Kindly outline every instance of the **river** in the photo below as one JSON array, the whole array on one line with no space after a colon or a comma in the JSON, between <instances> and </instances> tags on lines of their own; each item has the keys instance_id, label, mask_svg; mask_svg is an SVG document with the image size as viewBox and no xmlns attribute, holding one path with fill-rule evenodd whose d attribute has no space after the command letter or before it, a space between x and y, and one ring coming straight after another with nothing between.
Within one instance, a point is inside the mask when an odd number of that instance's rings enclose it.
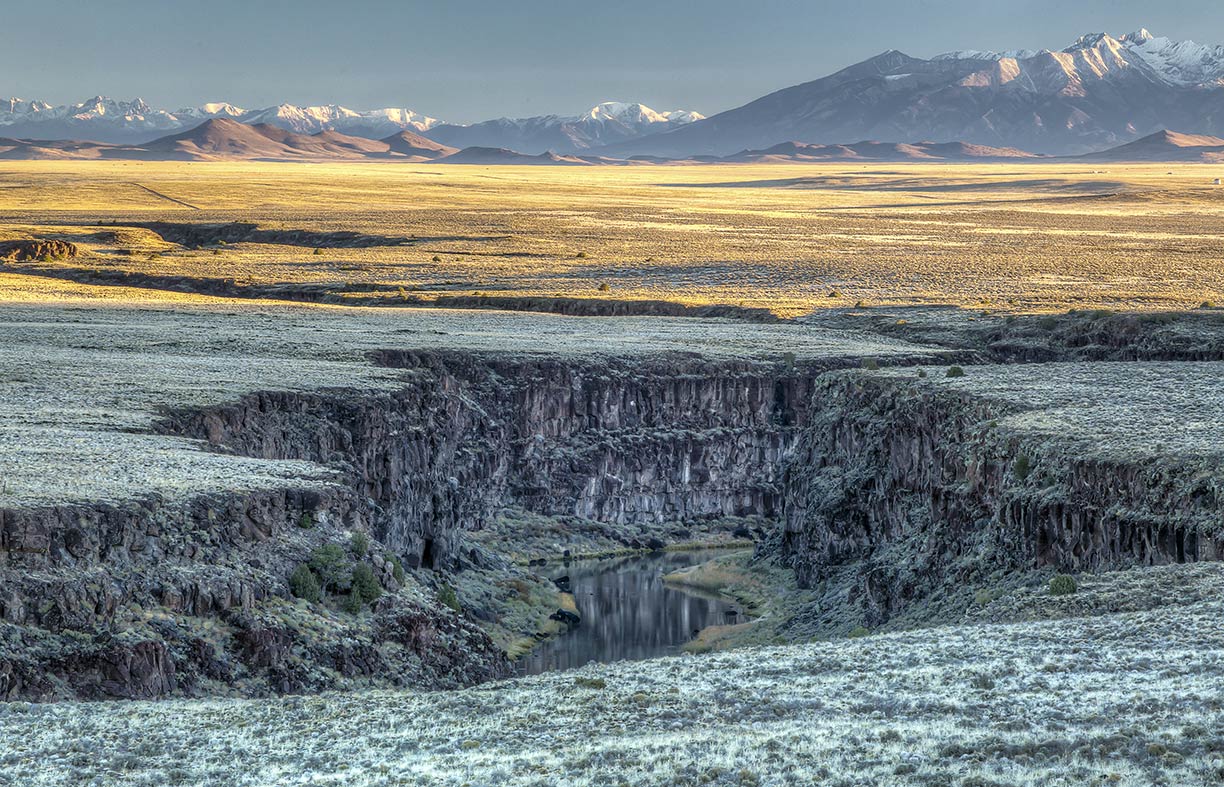
<instances>
[{"instance_id":1,"label":"river","mask_svg":"<svg viewBox=\"0 0 1224 787\"><path fill-rule=\"evenodd\" d=\"M570 576L575 601L582 619L579 626L544 643L518 662L519 673L526 675L577 667L588 663L646 659L676 653L699 630L711 624L742 622L746 619L734 603L678 590L664 584L662 576L681 568L702 563L728 551L700 551L661 552L597 561L577 561L545 568L540 571L551 578Z\"/></svg>"}]
</instances>

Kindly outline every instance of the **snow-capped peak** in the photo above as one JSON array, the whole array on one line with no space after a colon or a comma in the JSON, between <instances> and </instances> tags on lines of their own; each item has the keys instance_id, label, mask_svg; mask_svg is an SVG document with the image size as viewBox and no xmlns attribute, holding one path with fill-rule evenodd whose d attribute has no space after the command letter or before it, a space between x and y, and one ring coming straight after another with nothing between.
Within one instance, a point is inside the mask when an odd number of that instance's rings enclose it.
<instances>
[{"instance_id":1,"label":"snow-capped peak","mask_svg":"<svg viewBox=\"0 0 1224 787\"><path fill-rule=\"evenodd\" d=\"M246 114L247 110L235 106L226 102L212 102L195 107L182 109L175 113L177 116L210 118L223 117L236 118Z\"/></svg>"},{"instance_id":2,"label":"snow-capped peak","mask_svg":"<svg viewBox=\"0 0 1224 787\"><path fill-rule=\"evenodd\" d=\"M1102 32L1081 35L1073 44L1064 51L1071 52L1082 49L1090 49L1110 39L1109 34Z\"/></svg>"},{"instance_id":3,"label":"snow-capped peak","mask_svg":"<svg viewBox=\"0 0 1224 787\"><path fill-rule=\"evenodd\" d=\"M1016 49L998 52L989 50L961 50L944 53L934 56L931 60L972 60L995 61L1007 59L1014 59L1019 60L1030 59L1049 50Z\"/></svg>"},{"instance_id":4,"label":"snow-capped peak","mask_svg":"<svg viewBox=\"0 0 1224 787\"><path fill-rule=\"evenodd\" d=\"M1174 41L1166 37L1157 37L1145 28L1114 38L1102 32L1083 36L1065 52L1072 53L1085 49L1111 53L1120 65L1145 66L1156 79L1177 86L1220 84L1224 77L1224 46L1204 46L1191 41Z\"/></svg>"},{"instance_id":5,"label":"snow-capped peak","mask_svg":"<svg viewBox=\"0 0 1224 787\"><path fill-rule=\"evenodd\" d=\"M437 119L425 116L405 108L388 108L364 111L356 111L340 105L299 106L286 103L264 109L244 112L240 119L247 123L268 123L301 133L314 133L324 130L348 131L361 130L371 131L376 135L386 135L408 129L419 132L431 128L439 123Z\"/></svg>"},{"instance_id":6,"label":"snow-capped peak","mask_svg":"<svg viewBox=\"0 0 1224 787\"><path fill-rule=\"evenodd\" d=\"M52 105L42 101L34 101L13 97L0 100L0 125L7 115L14 115L30 116L47 112L53 109Z\"/></svg>"},{"instance_id":7,"label":"snow-capped peak","mask_svg":"<svg viewBox=\"0 0 1224 787\"><path fill-rule=\"evenodd\" d=\"M1224 46L1204 46L1191 41L1174 41L1168 38L1155 36L1145 27L1115 38L1104 32L1084 34L1058 55L1070 55L1081 59L1081 68L1086 68L1102 79L1112 73L1127 73L1136 67L1150 78L1177 86L1213 85L1224 84ZM1001 61L1011 59L1023 61L1050 54L1049 50L1015 50L1003 52L984 50L963 50L936 55L933 60Z\"/></svg>"},{"instance_id":8,"label":"snow-capped peak","mask_svg":"<svg viewBox=\"0 0 1224 787\"><path fill-rule=\"evenodd\" d=\"M1224 78L1224 46L1200 45L1193 41L1174 41L1166 37L1155 37L1144 29L1121 38L1128 50L1136 55L1165 81L1177 85L1188 86L1220 83Z\"/></svg>"},{"instance_id":9,"label":"snow-capped peak","mask_svg":"<svg viewBox=\"0 0 1224 787\"><path fill-rule=\"evenodd\" d=\"M664 117L671 123L677 125L685 124L695 122L707 118L702 114L692 110L674 110L663 113Z\"/></svg>"},{"instance_id":10,"label":"snow-capped peak","mask_svg":"<svg viewBox=\"0 0 1224 787\"><path fill-rule=\"evenodd\" d=\"M664 112L659 112L640 103L635 103L610 101L598 104L579 118L583 120L604 121L612 120L633 127L639 127L660 124L680 125L705 118L701 114L690 110L675 110Z\"/></svg>"},{"instance_id":11,"label":"snow-capped peak","mask_svg":"<svg viewBox=\"0 0 1224 787\"><path fill-rule=\"evenodd\" d=\"M666 118L661 114L639 103L615 102L603 102L592 108L586 113L586 117L596 120L612 120L629 123L635 125L646 123L657 123L666 122Z\"/></svg>"}]
</instances>

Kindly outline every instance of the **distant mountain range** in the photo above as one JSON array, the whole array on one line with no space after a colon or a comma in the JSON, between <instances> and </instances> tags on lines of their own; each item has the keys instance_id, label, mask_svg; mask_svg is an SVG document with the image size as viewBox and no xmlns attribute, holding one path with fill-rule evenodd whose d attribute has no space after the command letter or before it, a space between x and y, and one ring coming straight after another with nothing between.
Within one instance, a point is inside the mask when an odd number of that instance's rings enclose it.
<instances>
[{"instance_id":1,"label":"distant mountain range","mask_svg":"<svg viewBox=\"0 0 1224 787\"><path fill-rule=\"evenodd\" d=\"M16 99L0 100L0 136L29 139L89 139L116 144L130 144L187 130L213 118L274 127L298 134L329 132L381 140L405 130L449 147L503 149L526 154L613 158L727 156L746 151L763 151L786 140L836 147L852 139L904 144L921 139L1059 156L1083 154L1123 145L1169 128L1184 134L1224 137L1224 47L1174 41L1141 30L1115 38L1103 33L1084 35L1062 50L956 51L921 60L894 49L822 78L782 90L708 118L687 109L660 113L638 103L606 102L580 115L496 119L470 125L449 124L407 109L352 110L339 106L301 107L285 104L253 111L220 102L168 113L140 101L118 102L100 97L66 107ZM806 157L837 157L838 151L808 151Z\"/></svg>"},{"instance_id":2,"label":"distant mountain range","mask_svg":"<svg viewBox=\"0 0 1224 787\"><path fill-rule=\"evenodd\" d=\"M0 159L97 159L210 161L215 160L359 160L378 159L422 162L441 158L459 152L409 131L399 131L381 140L352 136L329 130L311 134L299 134L267 123L247 124L226 118L212 118L190 129L137 145L59 140L24 140L0 138Z\"/></svg>"},{"instance_id":3,"label":"distant mountain range","mask_svg":"<svg viewBox=\"0 0 1224 787\"><path fill-rule=\"evenodd\" d=\"M552 115L517 119L504 118L465 126L440 124L424 131L430 138L458 148L473 146L511 149L532 154L547 152L571 153L622 142L661 132L672 130L705 118L700 113L686 110L658 112L638 103L605 102L596 106L583 115L574 117Z\"/></svg>"},{"instance_id":4,"label":"distant mountain range","mask_svg":"<svg viewBox=\"0 0 1224 787\"><path fill-rule=\"evenodd\" d=\"M724 157L704 156L669 158L642 155L624 159L590 154L528 154L504 148L473 146L458 150L405 129L378 140L328 130L303 135L267 123L247 124L227 118L212 118L193 128L137 145L68 140L32 140L0 137L0 160L87 159L219 161L240 160L283 161L393 161L442 164L579 166L710 163L935 162L1057 160L1014 149L955 142L884 143L871 141L830 145L787 141L764 149L747 149ZM1164 131L1116 148L1071 159L1097 161L1143 161L1224 162L1224 139Z\"/></svg>"},{"instance_id":5,"label":"distant mountain range","mask_svg":"<svg viewBox=\"0 0 1224 787\"><path fill-rule=\"evenodd\" d=\"M149 140L151 136L190 129L210 119L228 119L251 125L266 124L304 135L333 130L347 135L382 139L401 130L427 134L441 143L458 147L478 146L511 148L532 154L547 151L571 152L673 129L704 117L688 109L660 113L639 103L605 102L577 116L551 115L516 119L504 118L471 125L449 124L402 107L357 111L336 105L306 107L284 104L250 111L224 102L173 111L155 108L140 99L123 102L100 96L79 103L57 106L41 101L0 98L0 136L30 139L84 139L115 144L137 143Z\"/></svg>"},{"instance_id":6,"label":"distant mountain range","mask_svg":"<svg viewBox=\"0 0 1224 787\"><path fill-rule=\"evenodd\" d=\"M351 110L338 105L312 106L279 105L253 110L219 102L170 112L135 99L127 103L99 97L63 106L17 99L0 99L0 136L58 141L73 138L128 144L189 129L207 120L224 119L300 133L336 132L379 140L405 130L454 148L502 148L527 154L594 155L621 159L645 155L678 158L762 150L788 139L834 147L848 140L955 142L1061 156L1100 151L1170 128L1189 135L1224 136L1224 48L1160 38L1142 29L1116 38L1104 33L1085 34L1063 50L956 51L920 60L894 49L812 82L797 84L709 118L689 110L657 111L635 103L602 103L580 115L547 115L455 125L406 109Z\"/></svg>"},{"instance_id":7,"label":"distant mountain range","mask_svg":"<svg viewBox=\"0 0 1224 787\"><path fill-rule=\"evenodd\" d=\"M153 107L142 100L122 101L99 96L79 103L57 106L45 102L16 99L0 99L0 135L18 138L43 139L86 139L99 142L126 143L146 141L154 135L189 129L213 118L226 118L252 125L265 123L298 133L314 133L332 130L356 136L381 138L402 130L420 132L438 124L439 120L421 115L409 109L391 108L357 112L337 105L306 107L283 104L265 109L247 110L225 103L212 103L173 112Z\"/></svg>"},{"instance_id":8,"label":"distant mountain range","mask_svg":"<svg viewBox=\"0 0 1224 787\"><path fill-rule=\"evenodd\" d=\"M854 139L956 141L1058 155L1085 153L1126 143L1167 128L1193 134L1224 135L1224 47L1172 41L1142 30L1117 38L1101 33L1083 36L1064 50L995 52L960 51L921 60L894 49L818 80L787 88L739 107L665 133L600 148L603 155L725 155L747 148L763 148L789 138L830 145Z\"/></svg>"}]
</instances>

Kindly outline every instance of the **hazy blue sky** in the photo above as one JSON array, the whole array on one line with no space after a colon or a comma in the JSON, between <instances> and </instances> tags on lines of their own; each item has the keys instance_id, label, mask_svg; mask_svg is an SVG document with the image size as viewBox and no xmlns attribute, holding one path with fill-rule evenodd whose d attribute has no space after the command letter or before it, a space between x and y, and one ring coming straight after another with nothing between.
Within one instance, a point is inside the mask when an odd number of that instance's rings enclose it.
<instances>
[{"instance_id":1,"label":"hazy blue sky","mask_svg":"<svg viewBox=\"0 0 1224 787\"><path fill-rule=\"evenodd\" d=\"M124 98L137 96L173 108L218 99L249 107L276 103L342 103L352 107L405 106L444 119L465 122L496 116L576 112L601 100L639 100L658 109L693 108L708 114L738 105L772 90L809 80L892 47L920 57L958 48L1062 48L1084 32L1123 33L1144 25L1157 35L1224 44L1224 0L825 0L708 0L704 2L647 1L457 0L432 2L349 0L5 0L0 93L64 103L99 93Z\"/></svg>"}]
</instances>

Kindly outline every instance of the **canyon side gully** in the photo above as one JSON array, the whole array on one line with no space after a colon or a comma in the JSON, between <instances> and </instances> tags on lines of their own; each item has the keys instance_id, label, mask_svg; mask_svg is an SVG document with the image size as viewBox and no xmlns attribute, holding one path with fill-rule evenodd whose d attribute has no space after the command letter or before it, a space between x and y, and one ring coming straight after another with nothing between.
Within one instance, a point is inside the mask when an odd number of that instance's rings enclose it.
<instances>
[{"instance_id":1,"label":"canyon side gully","mask_svg":"<svg viewBox=\"0 0 1224 787\"><path fill-rule=\"evenodd\" d=\"M307 460L337 469L340 483L199 497L179 506L157 500L0 511L0 699L137 698L225 693L255 696L368 686L453 687L510 675L510 663L471 615L454 613L417 588L463 583L463 572L506 570L505 558L473 545L464 535L494 525L496 511L509 505L542 516L602 522L631 548L641 527L745 517L770 526L757 554L793 566L802 585L856 565L850 599L870 626L944 587L986 559L997 569L1082 571L1218 558L1224 543L1199 535L1193 523L1214 511L1214 502L1173 481L1157 484L1139 468L1070 460L1059 472L1065 494L1038 493L1015 479L1014 464L1031 447L992 436L979 425L1006 414L985 401L946 392L915 393L897 381L837 370L860 362L812 363L707 360L690 356L593 362L455 351L379 352L376 362L408 373L398 392L256 393L221 407L165 414L160 431L203 440L215 451L263 458ZM358 617L292 600L287 578L322 543L344 543L357 530L372 537L369 563L385 593ZM973 360L969 352L937 360L944 364ZM401 582L392 555L409 571ZM890 363L932 362L926 355Z\"/></svg>"}]
</instances>

